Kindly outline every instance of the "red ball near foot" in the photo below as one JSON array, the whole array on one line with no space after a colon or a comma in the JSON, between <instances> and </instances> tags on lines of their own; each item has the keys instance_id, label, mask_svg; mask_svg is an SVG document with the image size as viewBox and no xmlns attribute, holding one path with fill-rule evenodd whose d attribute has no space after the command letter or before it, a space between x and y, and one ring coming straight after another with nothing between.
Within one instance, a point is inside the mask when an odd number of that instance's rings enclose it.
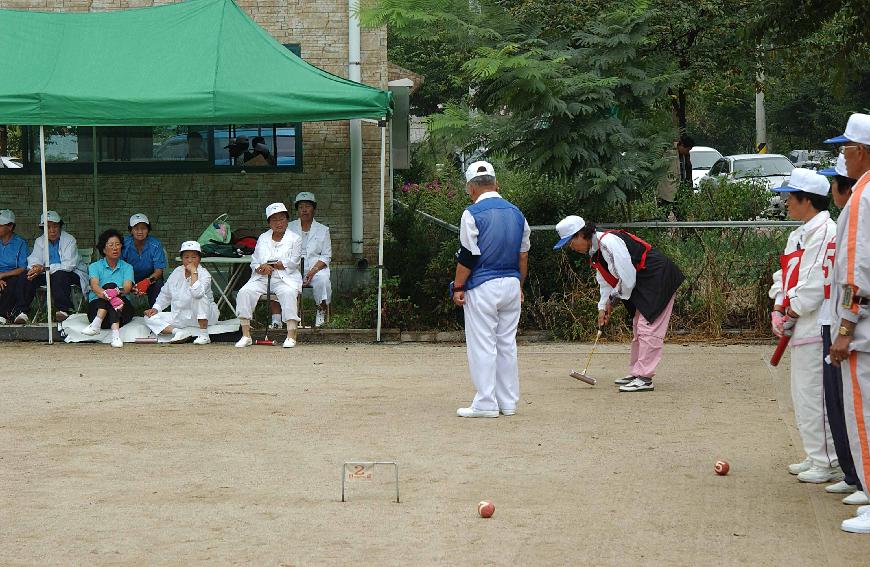
<instances>
[{"instance_id":1,"label":"red ball near foot","mask_svg":"<svg viewBox=\"0 0 870 567\"><path fill-rule=\"evenodd\" d=\"M489 518L494 514L495 508L493 503L489 501L481 501L478 505L478 512L481 517L485 518Z\"/></svg>"},{"instance_id":2,"label":"red ball near foot","mask_svg":"<svg viewBox=\"0 0 870 567\"><path fill-rule=\"evenodd\" d=\"M729 463L723 460L719 460L715 463L714 468L716 474L722 476L727 475L730 469Z\"/></svg>"}]
</instances>

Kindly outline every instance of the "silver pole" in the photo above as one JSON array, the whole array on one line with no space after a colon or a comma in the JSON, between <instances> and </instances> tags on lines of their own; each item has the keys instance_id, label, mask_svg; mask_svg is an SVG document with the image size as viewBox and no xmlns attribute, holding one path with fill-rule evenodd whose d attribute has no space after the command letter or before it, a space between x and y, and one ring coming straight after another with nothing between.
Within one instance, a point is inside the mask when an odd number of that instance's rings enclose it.
<instances>
[{"instance_id":1,"label":"silver pole","mask_svg":"<svg viewBox=\"0 0 870 567\"><path fill-rule=\"evenodd\" d=\"M45 145L44 126L40 124L40 157L41 179L42 201L42 209L44 244L44 256L46 264L45 276L46 282L46 300L47 316L48 340L49 344L53 344L52 303L52 295L50 273L50 258L48 232L47 205L46 161L45 160Z\"/></svg>"},{"instance_id":2,"label":"silver pole","mask_svg":"<svg viewBox=\"0 0 870 567\"><path fill-rule=\"evenodd\" d=\"M756 77L756 94L755 98L756 106L755 110L756 120L756 153L769 153L769 148L767 141L764 85L765 79L763 61L763 51L759 45L757 64Z\"/></svg>"},{"instance_id":3,"label":"silver pole","mask_svg":"<svg viewBox=\"0 0 870 567\"><path fill-rule=\"evenodd\" d=\"M386 118L380 122L381 134L380 179L379 233L378 264L378 299L377 303L378 307L377 320L376 341L381 343L382 311L382 302L384 259L384 236L385 214L386 141Z\"/></svg>"}]
</instances>

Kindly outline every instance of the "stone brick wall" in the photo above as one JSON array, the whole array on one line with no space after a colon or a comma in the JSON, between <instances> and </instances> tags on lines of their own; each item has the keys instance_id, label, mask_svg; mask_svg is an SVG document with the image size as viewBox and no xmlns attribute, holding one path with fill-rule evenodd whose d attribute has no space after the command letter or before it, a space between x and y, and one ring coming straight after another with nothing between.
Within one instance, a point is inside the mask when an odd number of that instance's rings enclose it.
<instances>
[{"instance_id":1,"label":"stone brick wall","mask_svg":"<svg viewBox=\"0 0 870 567\"><path fill-rule=\"evenodd\" d=\"M99 174L99 227L125 230L130 213L145 212L154 224L155 233L171 252L181 241L198 237L204 226L217 215L228 211L232 227L265 228L264 207L271 202L284 201L291 208L293 196L301 190L313 191L318 199L318 220L331 227L335 268L349 272L356 262L351 253L351 227L348 123L344 122L306 123L302 128L304 173L106 174ZM334 74L347 78L348 37L347 30L347 0L236 0L240 6L281 43L299 43L303 59ZM67 230L78 239L81 247L94 245L94 212L93 183L90 175L48 175L48 204L65 218ZM380 169L380 132L376 126L363 124L364 257L374 266L377 262ZM0 174L0 208L12 208L17 216L18 233L32 239L41 207L40 177ZM0 0L0 8L27 9L46 11L101 11L173 3L159 0ZM386 30L363 30L361 38L362 82L387 89ZM360 279L350 273L338 277L351 283Z\"/></svg>"}]
</instances>

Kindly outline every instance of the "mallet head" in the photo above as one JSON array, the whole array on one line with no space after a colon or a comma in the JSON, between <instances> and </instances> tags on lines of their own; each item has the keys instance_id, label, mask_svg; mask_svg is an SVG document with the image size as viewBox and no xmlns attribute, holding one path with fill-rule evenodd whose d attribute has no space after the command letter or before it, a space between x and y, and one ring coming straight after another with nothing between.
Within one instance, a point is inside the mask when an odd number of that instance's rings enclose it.
<instances>
[{"instance_id":1,"label":"mallet head","mask_svg":"<svg viewBox=\"0 0 870 567\"><path fill-rule=\"evenodd\" d=\"M571 377L584 382L590 385L596 385L597 381L594 377L589 376L583 373L575 371L571 371L570 375Z\"/></svg>"}]
</instances>

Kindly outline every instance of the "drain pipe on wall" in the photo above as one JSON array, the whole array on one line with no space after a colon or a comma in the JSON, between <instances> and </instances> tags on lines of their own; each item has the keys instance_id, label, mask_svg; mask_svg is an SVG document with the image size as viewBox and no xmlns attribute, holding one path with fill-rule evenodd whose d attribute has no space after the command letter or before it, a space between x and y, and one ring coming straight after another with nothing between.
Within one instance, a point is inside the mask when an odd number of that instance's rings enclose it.
<instances>
[{"instance_id":1,"label":"drain pipe on wall","mask_svg":"<svg viewBox=\"0 0 870 567\"><path fill-rule=\"evenodd\" d=\"M362 178L362 148L361 123L359 119L350 120L349 129L350 155L351 226L352 254L360 263L364 263L363 252L363 201ZM360 24L358 16L358 0L348 0L348 77L350 81L361 82L360 39Z\"/></svg>"}]
</instances>

